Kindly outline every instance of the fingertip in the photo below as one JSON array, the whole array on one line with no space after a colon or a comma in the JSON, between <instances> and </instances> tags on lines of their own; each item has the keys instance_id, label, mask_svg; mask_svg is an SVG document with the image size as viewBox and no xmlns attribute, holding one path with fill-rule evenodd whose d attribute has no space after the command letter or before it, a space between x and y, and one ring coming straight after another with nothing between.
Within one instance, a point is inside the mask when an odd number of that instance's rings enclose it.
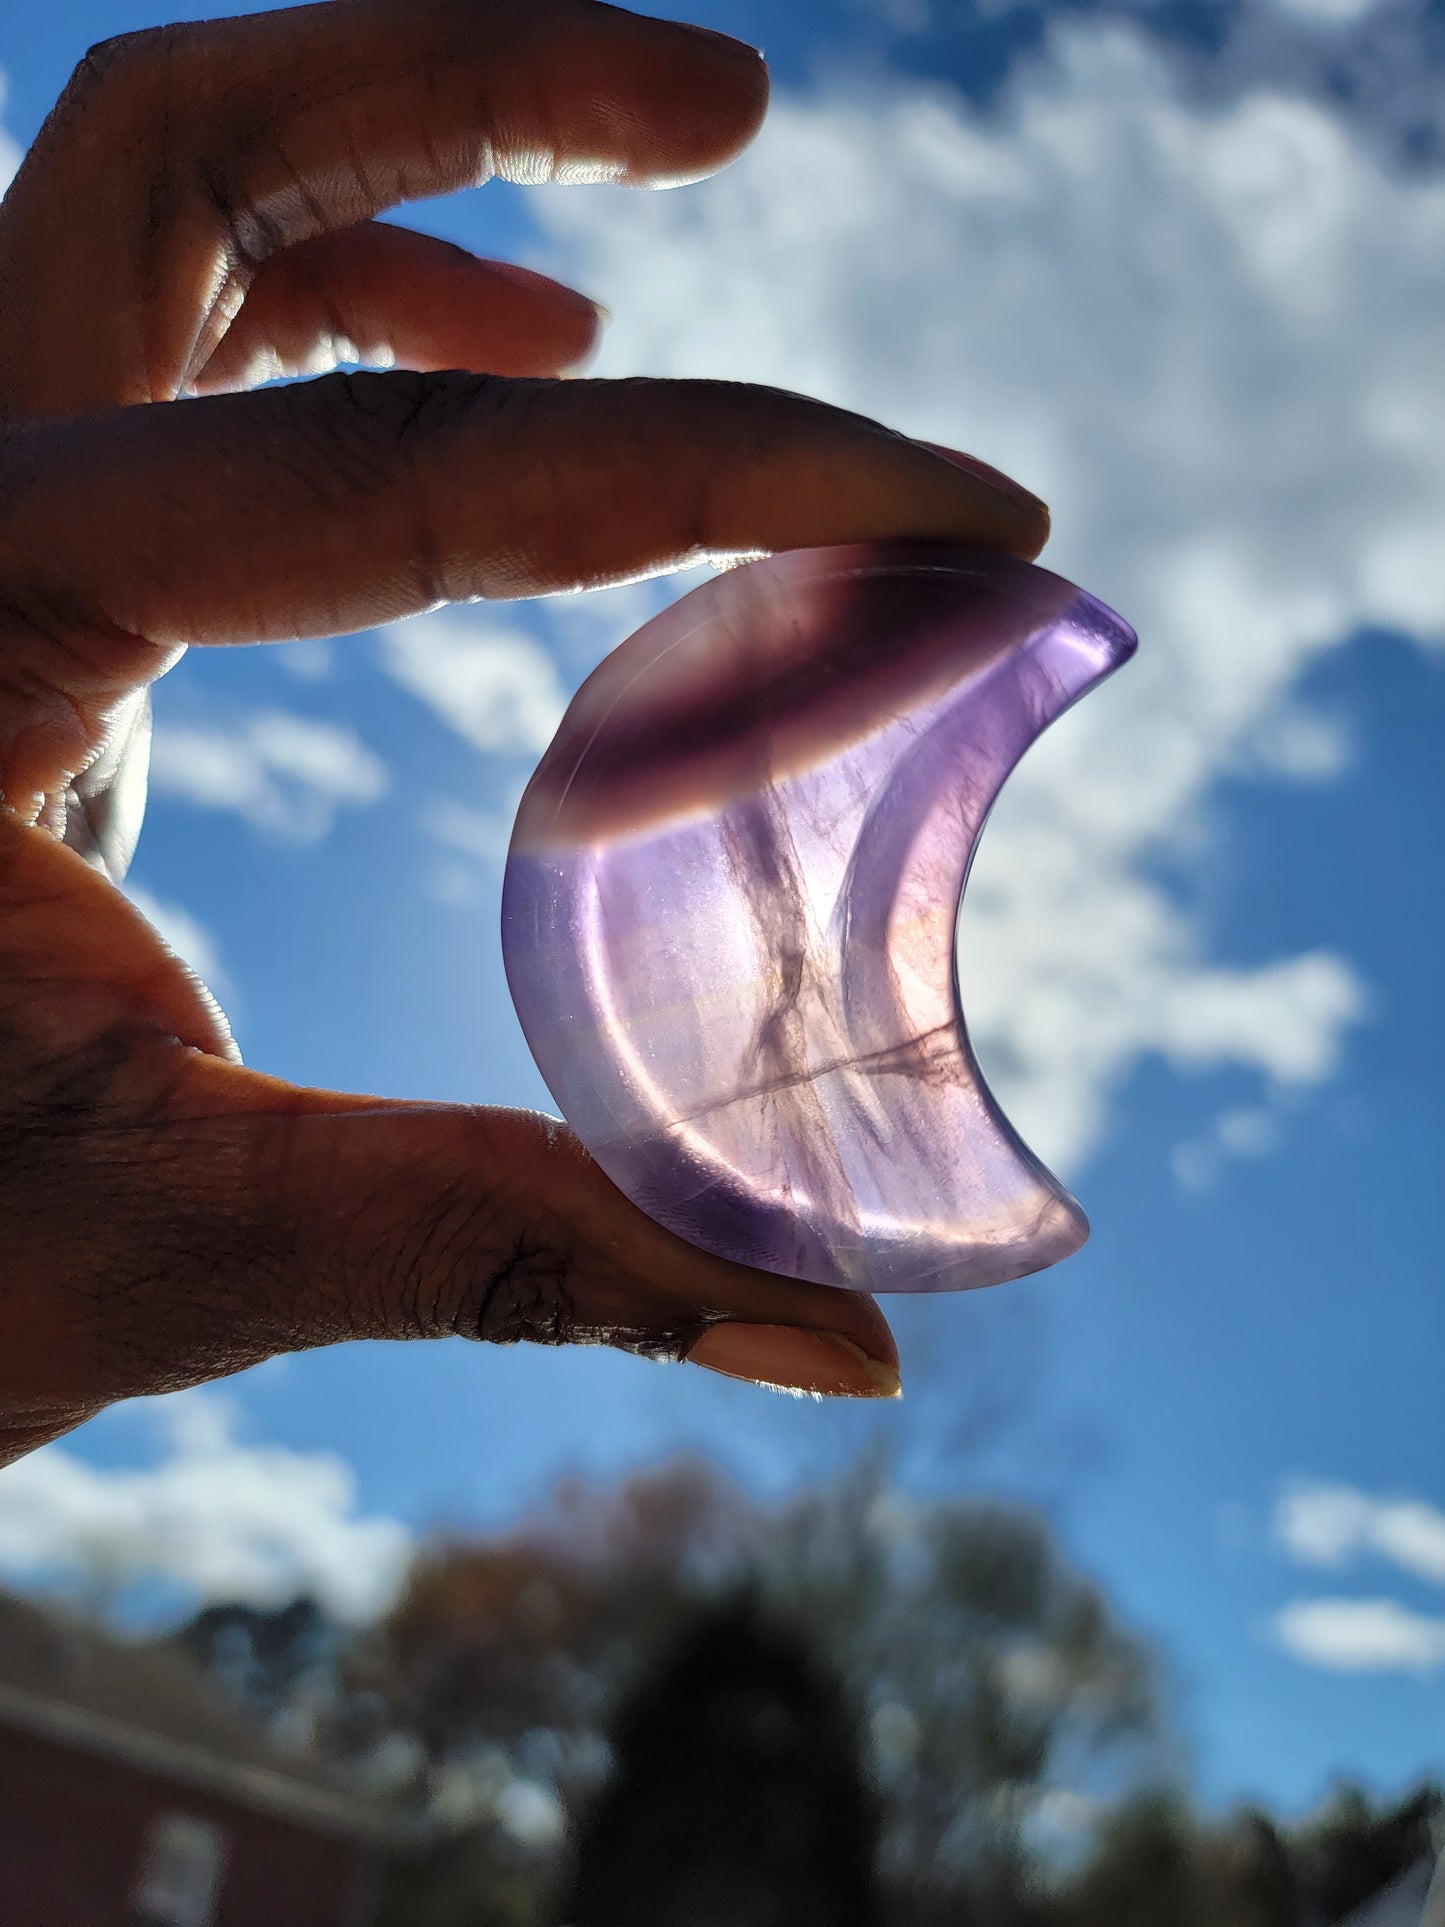
<instances>
[{"instance_id":1,"label":"fingertip","mask_svg":"<svg viewBox=\"0 0 1445 1927\"><path fill-rule=\"evenodd\" d=\"M521 378L576 377L592 368L612 314L607 307L562 284L549 283L545 292L537 290L534 320L530 329L501 330L494 315L488 318L493 333L488 345L488 372ZM456 365L453 356L446 365Z\"/></svg>"},{"instance_id":2,"label":"fingertip","mask_svg":"<svg viewBox=\"0 0 1445 1927\"><path fill-rule=\"evenodd\" d=\"M476 258L463 255L462 259L468 270L478 269L489 281L502 283L536 300L546 308L554 308L593 322L599 318L610 319L610 311L592 298L544 273L517 263L490 258Z\"/></svg>"},{"instance_id":3,"label":"fingertip","mask_svg":"<svg viewBox=\"0 0 1445 1927\"><path fill-rule=\"evenodd\" d=\"M657 189L685 185L707 178L738 156L756 136L767 114L772 81L762 51L731 36L691 24L650 22L650 26L668 25L670 56L653 75L658 97L651 116L657 129L672 124L677 129L675 143L661 142L642 164L631 167L620 177L625 185Z\"/></svg>"},{"instance_id":4,"label":"fingertip","mask_svg":"<svg viewBox=\"0 0 1445 1927\"><path fill-rule=\"evenodd\" d=\"M725 1322L711 1326L688 1350L687 1361L724 1376L795 1395L897 1399L902 1394L898 1368L871 1357L858 1345L839 1334L798 1327Z\"/></svg>"},{"instance_id":5,"label":"fingertip","mask_svg":"<svg viewBox=\"0 0 1445 1927\"><path fill-rule=\"evenodd\" d=\"M1031 562L1036 559L1047 544L1051 534L1051 512L1045 504L1039 503L1035 512L1034 531L1019 552L1021 559Z\"/></svg>"},{"instance_id":6,"label":"fingertip","mask_svg":"<svg viewBox=\"0 0 1445 1927\"><path fill-rule=\"evenodd\" d=\"M730 91L737 115L755 132L765 116L770 96L771 80L769 68L762 50L743 40L705 27L689 26L686 31L702 45L712 74L713 85L721 92Z\"/></svg>"},{"instance_id":7,"label":"fingertip","mask_svg":"<svg viewBox=\"0 0 1445 1927\"><path fill-rule=\"evenodd\" d=\"M574 378L587 374L595 363L605 334L612 319L611 311L600 303L588 302L590 313L585 316L579 312L575 318L576 344L557 365L557 373L565 377Z\"/></svg>"},{"instance_id":8,"label":"fingertip","mask_svg":"<svg viewBox=\"0 0 1445 1927\"><path fill-rule=\"evenodd\" d=\"M919 438L918 445L981 482L1009 505L1014 526L1008 546L1010 552L1022 560L1032 561L1046 545L1051 529L1050 511L1043 501L1007 474L973 455Z\"/></svg>"}]
</instances>

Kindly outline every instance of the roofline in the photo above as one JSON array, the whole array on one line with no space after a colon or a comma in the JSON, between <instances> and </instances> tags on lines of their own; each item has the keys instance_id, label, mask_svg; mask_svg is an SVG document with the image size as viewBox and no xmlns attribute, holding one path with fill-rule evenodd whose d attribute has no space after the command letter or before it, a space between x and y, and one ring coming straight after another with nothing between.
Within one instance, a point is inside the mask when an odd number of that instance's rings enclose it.
<instances>
[{"instance_id":1,"label":"roofline","mask_svg":"<svg viewBox=\"0 0 1445 1927\"><path fill-rule=\"evenodd\" d=\"M401 1846L408 1834L403 1824L366 1809L340 1792L332 1793L276 1771L232 1761L199 1746L164 1737L113 1718L0 1682L0 1725L184 1783L193 1789L224 1796L259 1812L306 1825L318 1831L379 1846Z\"/></svg>"},{"instance_id":2,"label":"roofline","mask_svg":"<svg viewBox=\"0 0 1445 1927\"><path fill-rule=\"evenodd\" d=\"M1445 1927L1445 1844L1442 1844L1436 1862L1434 1873L1427 1893L1420 1927Z\"/></svg>"}]
</instances>

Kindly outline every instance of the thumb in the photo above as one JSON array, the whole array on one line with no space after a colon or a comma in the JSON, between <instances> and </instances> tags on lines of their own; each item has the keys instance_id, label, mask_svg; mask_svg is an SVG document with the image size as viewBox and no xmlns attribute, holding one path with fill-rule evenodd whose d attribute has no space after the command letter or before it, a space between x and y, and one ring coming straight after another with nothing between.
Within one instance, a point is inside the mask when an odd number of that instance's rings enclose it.
<instances>
[{"instance_id":1,"label":"thumb","mask_svg":"<svg viewBox=\"0 0 1445 1927\"><path fill-rule=\"evenodd\" d=\"M889 1397L899 1391L896 1349L881 1312L866 1296L763 1273L704 1254L653 1222L619 1192L566 1126L533 1112L405 1103L298 1088L202 1052L188 1052L167 1106L175 1141L163 1182L165 1219L190 1252L205 1251L204 1284L181 1252L169 1286L152 1256L153 1285L195 1329L174 1333L178 1349L204 1357L224 1323L227 1344L254 1357L349 1339L461 1336L495 1342L607 1344L658 1359L686 1359L732 1376L806 1393ZM176 1314L161 1304L151 1330Z\"/></svg>"},{"instance_id":2,"label":"thumb","mask_svg":"<svg viewBox=\"0 0 1445 1927\"><path fill-rule=\"evenodd\" d=\"M897 1355L883 1317L869 1298L755 1271L705 1255L651 1221L621 1194L563 1124L522 1111L388 1102L299 1089L211 1057L191 1056L184 1104L195 1127L234 1146L216 1162L235 1186L222 1223L260 1225L281 1267L278 1340L317 1343L345 1337L424 1337L455 1334L497 1342L605 1343L657 1358L686 1359L738 1376L814 1394L888 1395L898 1390Z\"/></svg>"},{"instance_id":3,"label":"thumb","mask_svg":"<svg viewBox=\"0 0 1445 1927\"><path fill-rule=\"evenodd\" d=\"M275 1354L354 1339L460 1335L499 1342L603 1343L804 1392L884 1396L898 1392L897 1351L871 1299L736 1266L695 1250L632 1207L562 1124L524 1111L402 1103L301 1088L241 1067L215 1006L134 909L72 852L0 811L0 1463L69 1429L114 1400L171 1390L241 1370Z\"/></svg>"}]
</instances>

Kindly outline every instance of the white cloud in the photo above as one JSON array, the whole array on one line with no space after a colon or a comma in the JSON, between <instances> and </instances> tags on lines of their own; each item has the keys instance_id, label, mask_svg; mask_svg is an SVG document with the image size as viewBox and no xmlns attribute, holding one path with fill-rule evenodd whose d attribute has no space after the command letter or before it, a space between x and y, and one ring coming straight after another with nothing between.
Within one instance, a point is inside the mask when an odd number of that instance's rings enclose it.
<instances>
[{"instance_id":1,"label":"white cloud","mask_svg":"<svg viewBox=\"0 0 1445 1927\"><path fill-rule=\"evenodd\" d=\"M317 683L329 680L335 672L336 650L333 641L327 638L307 638L288 643L276 652L276 661L301 682Z\"/></svg>"},{"instance_id":2,"label":"white cloud","mask_svg":"<svg viewBox=\"0 0 1445 1927\"><path fill-rule=\"evenodd\" d=\"M1445 1619L1421 1615L1390 1599L1324 1598L1290 1603L1276 1614L1272 1623L1273 1636L1290 1655L1305 1663L1334 1672L1433 1671L1445 1665Z\"/></svg>"},{"instance_id":3,"label":"white cloud","mask_svg":"<svg viewBox=\"0 0 1445 1927\"><path fill-rule=\"evenodd\" d=\"M0 194L4 193L18 168L21 157L20 149L1 128L0 131ZM0 106L4 102L6 87L4 76L0 72Z\"/></svg>"},{"instance_id":4,"label":"white cloud","mask_svg":"<svg viewBox=\"0 0 1445 1927\"><path fill-rule=\"evenodd\" d=\"M1320 1568L1338 1568L1364 1554L1389 1561L1415 1578L1445 1586L1445 1511L1421 1500L1375 1497L1351 1486L1297 1481L1282 1494L1274 1514L1275 1538L1290 1557L1302 1564Z\"/></svg>"},{"instance_id":5,"label":"white cloud","mask_svg":"<svg viewBox=\"0 0 1445 1927\"><path fill-rule=\"evenodd\" d=\"M934 12L932 0L880 0L866 0L870 12L875 5L884 23L895 32L906 35L920 35L928 31L933 22Z\"/></svg>"},{"instance_id":6,"label":"white cloud","mask_svg":"<svg viewBox=\"0 0 1445 1927\"><path fill-rule=\"evenodd\" d=\"M1339 1569L1365 1555L1385 1560L1415 1579L1445 1587L1445 1511L1418 1499L1379 1498L1349 1485L1299 1481L1285 1489L1272 1518L1275 1540L1295 1563L1319 1569ZM1333 1671L1435 1670L1445 1665L1445 1617L1422 1614L1396 1599L1321 1598L1292 1602L1275 1615L1271 1627L1276 1640L1298 1660Z\"/></svg>"},{"instance_id":7,"label":"white cloud","mask_svg":"<svg viewBox=\"0 0 1445 1927\"><path fill-rule=\"evenodd\" d=\"M1272 774L1286 780L1307 783L1333 779L1347 772L1356 750L1347 718L1299 708L1286 708L1268 717L1246 749L1243 773Z\"/></svg>"},{"instance_id":8,"label":"white cloud","mask_svg":"<svg viewBox=\"0 0 1445 1927\"><path fill-rule=\"evenodd\" d=\"M1281 11L1313 24L1342 27L1354 24L1364 19L1380 6L1382 0L1274 0Z\"/></svg>"},{"instance_id":9,"label":"white cloud","mask_svg":"<svg viewBox=\"0 0 1445 1927\"><path fill-rule=\"evenodd\" d=\"M448 798L434 798L419 817L421 828L445 853L425 871L422 884L433 900L454 906L473 902L483 887L499 878L505 864L513 822L524 784L518 782L497 808L476 808Z\"/></svg>"},{"instance_id":10,"label":"white cloud","mask_svg":"<svg viewBox=\"0 0 1445 1927\"><path fill-rule=\"evenodd\" d=\"M458 907L472 903L477 895L480 881L476 868L464 862L453 859L434 863L426 871L423 878L423 889L436 902L449 906Z\"/></svg>"},{"instance_id":11,"label":"white cloud","mask_svg":"<svg viewBox=\"0 0 1445 1927\"><path fill-rule=\"evenodd\" d=\"M181 906L157 897L129 877L124 886L125 895L155 927L168 945L210 989L220 995L227 982L218 943L212 931Z\"/></svg>"},{"instance_id":12,"label":"white cloud","mask_svg":"<svg viewBox=\"0 0 1445 1927\"><path fill-rule=\"evenodd\" d=\"M1344 750L1295 722L1304 673L1366 623L1440 642L1445 623L1438 531L1445 521L1445 365L1437 352L1445 291L1445 183L1391 179L1330 113L1301 99L1254 91L1221 112L1193 104L1136 29L1098 21L1060 25L987 116L946 92L900 81L865 97L780 98L753 153L686 196L551 196L539 205L565 273L601 290L615 311L599 373L711 374L803 389L999 463L1052 501L1057 535L1046 560L1124 611L1143 637L1137 662L1050 731L1006 790L981 849L961 929L961 976L980 1055L1006 1106L1039 1152L1067 1167L1100 1139L1110 1095L1142 1057L1156 1052L1184 1070L1241 1064L1286 1087L1328 1078L1365 1000L1349 962L1325 951L1226 968L1152 871L1155 854L1198 847L1212 785L1275 742L1274 761L1302 781L1333 774Z\"/></svg>"},{"instance_id":13,"label":"white cloud","mask_svg":"<svg viewBox=\"0 0 1445 1927\"><path fill-rule=\"evenodd\" d=\"M1278 1126L1272 1115L1261 1109L1239 1108L1222 1113L1216 1122L1217 1133L1223 1146L1237 1157L1262 1157L1273 1149L1278 1139Z\"/></svg>"},{"instance_id":14,"label":"white cloud","mask_svg":"<svg viewBox=\"0 0 1445 1927\"><path fill-rule=\"evenodd\" d=\"M1439 168L1445 124L1441 101L1438 16L1431 0L1246 0L1221 21L1223 32L1208 50L1176 40L1177 54L1215 98L1267 80L1282 92L1311 98L1347 120L1363 140L1397 166ZM1140 0L1136 10L1142 23L1149 24L1149 0Z\"/></svg>"},{"instance_id":15,"label":"white cloud","mask_svg":"<svg viewBox=\"0 0 1445 1927\"><path fill-rule=\"evenodd\" d=\"M1175 1177L1187 1189L1202 1193L1213 1185L1227 1160L1263 1157L1276 1148L1280 1138L1279 1121L1273 1112L1265 1107L1239 1107L1224 1111L1215 1118L1209 1131L1176 1147L1170 1158Z\"/></svg>"},{"instance_id":16,"label":"white cloud","mask_svg":"<svg viewBox=\"0 0 1445 1927\"><path fill-rule=\"evenodd\" d=\"M440 610L389 625L380 632L382 664L395 680L430 707L444 723L475 748L488 753L537 754L547 745L562 716L566 701L557 669L543 645L522 629L503 625L465 606Z\"/></svg>"},{"instance_id":17,"label":"white cloud","mask_svg":"<svg viewBox=\"0 0 1445 1927\"><path fill-rule=\"evenodd\" d=\"M392 782L387 768L349 728L276 709L230 718L225 725L201 726L157 721L153 738L150 780L153 788L204 808L233 812L260 830L291 842L313 842L328 834L341 808L372 805L388 792Z\"/></svg>"},{"instance_id":18,"label":"white cloud","mask_svg":"<svg viewBox=\"0 0 1445 1927\"><path fill-rule=\"evenodd\" d=\"M513 811L489 811L474 809L450 800L442 799L435 804L424 819L424 825L433 838L445 847L484 865L499 869L505 859L510 840Z\"/></svg>"},{"instance_id":19,"label":"white cloud","mask_svg":"<svg viewBox=\"0 0 1445 1927\"><path fill-rule=\"evenodd\" d=\"M192 1391L152 1402L168 1448L158 1463L144 1469L93 1465L62 1445L46 1446L0 1473L0 1568L18 1576L52 1580L67 1572L118 1583L148 1575L170 1583L202 1601L240 1598L273 1603L308 1588L340 1616L363 1618L382 1608L398 1585L412 1544L406 1528L394 1518L358 1514L355 1475L347 1462L330 1452L303 1452L241 1440L234 1405L213 1393Z\"/></svg>"}]
</instances>

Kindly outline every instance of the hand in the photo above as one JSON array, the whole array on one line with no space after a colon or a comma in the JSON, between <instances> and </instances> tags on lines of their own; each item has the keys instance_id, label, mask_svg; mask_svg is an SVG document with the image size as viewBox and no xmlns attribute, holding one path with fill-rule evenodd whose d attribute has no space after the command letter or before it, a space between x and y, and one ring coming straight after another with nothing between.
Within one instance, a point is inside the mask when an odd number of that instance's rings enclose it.
<instances>
[{"instance_id":1,"label":"hand","mask_svg":"<svg viewBox=\"0 0 1445 1927\"><path fill-rule=\"evenodd\" d=\"M557 1122L507 1110L409 1104L300 1088L242 1067L216 1002L113 885L127 863L143 807L149 688L185 648L361 630L448 601L598 585L714 556L902 534L939 535L1035 555L1048 527L1040 504L868 421L782 392L720 383L558 380L591 348L598 315L571 291L370 217L401 201L500 178L676 184L716 170L756 132L768 92L761 58L733 41L583 0L333 0L328 4L126 35L86 56L0 209L0 1460L65 1431L115 1399L190 1385L292 1349L369 1336L599 1342L822 1393L895 1391L897 1352L871 1300L754 1272L695 1252L632 1208ZM397 367L247 393L247 384L306 368L338 337Z\"/></svg>"}]
</instances>

